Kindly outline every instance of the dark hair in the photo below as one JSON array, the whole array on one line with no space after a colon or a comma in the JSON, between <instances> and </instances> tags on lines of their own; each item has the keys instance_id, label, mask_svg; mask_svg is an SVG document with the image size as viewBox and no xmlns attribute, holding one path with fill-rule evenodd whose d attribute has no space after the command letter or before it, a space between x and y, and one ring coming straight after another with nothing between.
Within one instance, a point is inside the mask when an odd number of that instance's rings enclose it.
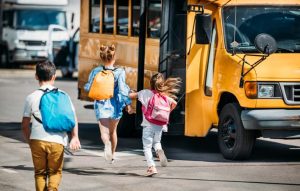
<instances>
[{"instance_id":1,"label":"dark hair","mask_svg":"<svg viewBox=\"0 0 300 191\"><path fill-rule=\"evenodd\" d=\"M180 78L169 78L165 79L162 73L155 73L151 78L150 82L151 88L152 90L156 90L157 92L162 93L174 99L178 99L177 98L176 94L178 94L180 90L180 85L182 82Z\"/></svg>"},{"instance_id":2,"label":"dark hair","mask_svg":"<svg viewBox=\"0 0 300 191\"><path fill-rule=\"evenodd\" d=\"M56 72L56 68L54 64L52 62L48 61L43 61L45 62L41 62L36 65L36 74L40 82L41 81L50 81L55 74Z\"/></svg>"}]
</instances>

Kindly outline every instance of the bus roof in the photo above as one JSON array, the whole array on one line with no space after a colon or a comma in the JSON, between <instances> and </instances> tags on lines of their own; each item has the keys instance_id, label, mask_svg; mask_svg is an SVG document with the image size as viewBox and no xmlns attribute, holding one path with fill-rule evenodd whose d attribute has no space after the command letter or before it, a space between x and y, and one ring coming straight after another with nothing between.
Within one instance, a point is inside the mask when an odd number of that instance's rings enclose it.
<instances>
[{"instance_id":1,"label":"bus roof","mask_svg":"<svg viewBox=\"0 0 300 191\"><path fill-rule=\"evenodd\" d=\"M4 3L9 3L21 5L45 5L43 6L52 5L66 5L68 4L68 0L4 0Z\"/></svg>"},{"instance_id":2,"label":"bus roof","mask_svg":"<svg viewBox=\"0 0 300 191\"><path fill-rule=\"evenodd\" d=\"M210 3L218 6L231 5L300 5L300 1L298 0L202 0L199 2L205 4Z\"/></svg>"}]
</instances>

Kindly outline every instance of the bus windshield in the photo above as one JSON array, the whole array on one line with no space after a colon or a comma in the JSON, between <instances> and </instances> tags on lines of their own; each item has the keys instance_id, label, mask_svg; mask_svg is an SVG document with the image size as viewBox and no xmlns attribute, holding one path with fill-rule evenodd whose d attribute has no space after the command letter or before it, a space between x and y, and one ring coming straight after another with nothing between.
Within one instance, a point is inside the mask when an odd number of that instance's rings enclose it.
<instances>
[{"instance_id":1,"label":"bus windshield","mask_svg":"<svg viewBox=\"0 0 300 191\"><path fill-rule=\"evenodd\" d=\"M257 6L229 6L223 8L223 20L225 35L225 42L227 51L232 53L234 51L238 53L257 53L254 43L255 38L258 34L265 33L270 35L276 39L278 48L277 53L289 53L300 52L300 7Z\"/></svg>"},{"instance_id":2,"label":"bus windshield","mask_svg":"<svg viewBox=\"0 0 300 191\"><path fill-rule=\"evenodd\" d=\"M34 30L48 30L48 26L52 24L60 25L61 26L66 27L66 16L64 12L63 11L51 10L17 10L17 21L16 25L17 29Z\"/></svg>"}]
</instances>

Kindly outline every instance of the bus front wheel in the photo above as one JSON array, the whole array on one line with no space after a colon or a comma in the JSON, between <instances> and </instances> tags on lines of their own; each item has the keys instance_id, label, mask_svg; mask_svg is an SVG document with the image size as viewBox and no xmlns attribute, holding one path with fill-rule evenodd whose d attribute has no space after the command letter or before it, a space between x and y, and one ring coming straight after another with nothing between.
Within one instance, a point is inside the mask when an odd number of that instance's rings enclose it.
<instances>
[{"instance_id":1,"label":"bus front wheel","mask_svg":"<svg viewBox=\"0 0 300 191\"><path fill-rule=\"evenodd\" d=\"M218 128L218 142L220 150L224 158L232 160L239 160L248 159L252 153L254 146L256 137L254 131L249 131L244 129L241 119L241 107L236 103L230 103L225 105L221 111Z\"/></svg>"}]
</instances>

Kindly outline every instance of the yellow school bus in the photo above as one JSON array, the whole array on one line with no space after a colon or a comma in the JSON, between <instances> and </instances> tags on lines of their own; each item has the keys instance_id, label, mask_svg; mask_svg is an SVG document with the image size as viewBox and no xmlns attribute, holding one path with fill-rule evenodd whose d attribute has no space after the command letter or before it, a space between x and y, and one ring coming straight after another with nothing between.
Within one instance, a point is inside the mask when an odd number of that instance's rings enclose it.
<instances>
[{"instance_id":1,"label":"yellow school bus","mask_svg":"<svg viewBox=\"0 0 300 191\"><path fill-rule=\"evenodd\" d=\"M205 137L213 126L218 129L218 142L220 150L224 157L228 159L246 159L250 157L257 137L282 138L299 138L300 130L300 0L294 0L187 0L143 0L139 1L129 0L94 0L86 1L82 0L78 88L80 99L87 99L86 95L83 91L83 86L91 69L99 62L99 47L101 43L115 43L117 47L117 64L125 68L127 75L127 82L131 88L136 89L138 80L138 53L141 48L138 43L141 31L146 33L145 54L144 64L145 68L144 77L144 85L148 85L151 74L158 71L164 73L167 77L172 76L181 77L184 81L178 106L172 114L169 131L175 133L182 133L187 136L196 137ZM140 8L139 2L145 2L147 6L146 31L139 27L140 20L137 13ZM126 9L126 15L121 11Z\"/></svg>"}]
</instances>

